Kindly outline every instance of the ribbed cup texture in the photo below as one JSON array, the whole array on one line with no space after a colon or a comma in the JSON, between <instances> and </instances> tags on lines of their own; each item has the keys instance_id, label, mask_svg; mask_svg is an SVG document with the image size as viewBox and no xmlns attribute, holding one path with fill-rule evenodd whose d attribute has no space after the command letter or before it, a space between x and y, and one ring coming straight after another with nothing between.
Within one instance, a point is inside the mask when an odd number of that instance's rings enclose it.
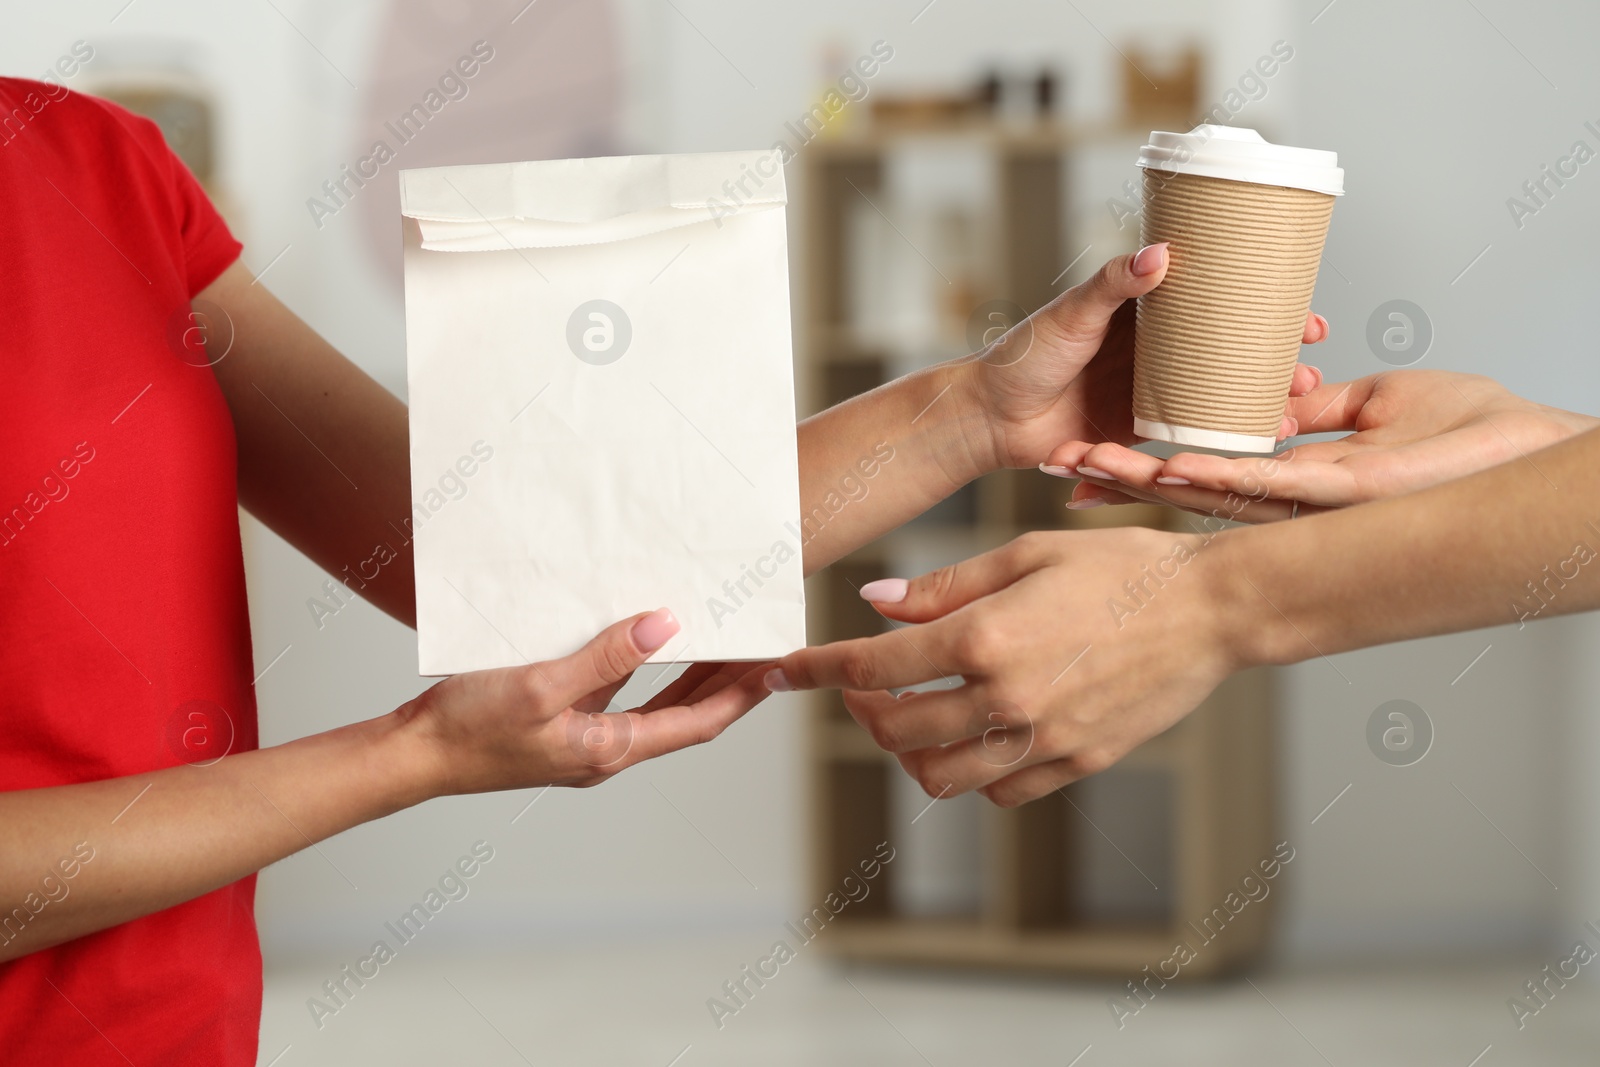
<instances>
[{"instance_id":1,"label":"ribbed cup texture","mask_svg":"<svg viewBox=\"0 0 1600 1067\"><path fill-rule=\"evenodd\" d=\"M1276 435L1284 413L1335 198L1323 193L1146 169L1144 176L1143 244L1170 242L1170 265L1162 285L1138 300L1134 384L1134 413L1138 418L1175 425L1263 436Z\"/></svg>"}]
</instances>

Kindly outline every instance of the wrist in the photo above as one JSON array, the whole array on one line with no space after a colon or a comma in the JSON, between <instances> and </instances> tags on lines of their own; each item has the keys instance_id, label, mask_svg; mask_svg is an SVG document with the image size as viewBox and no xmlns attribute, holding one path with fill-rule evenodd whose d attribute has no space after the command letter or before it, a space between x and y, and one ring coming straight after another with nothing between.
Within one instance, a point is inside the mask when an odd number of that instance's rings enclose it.
<instances>
[{"instance_id":1,"label":"wrist","mask_svg":"<svg viewBox=\"0 0 1600 1067\"><path fill-rule=\"evenodd\" d=\"M396 811L451 793L447 763L422 711L422 697L417 697L384 716L357 725L370 731L367 750L372 772L383 784L387 804Z\"/></svg>"},{"instance_id":2,"label":"wrist","mask_svg":"<svg viewBox=\"0 0 1600 1067\"><path fill-rule=\"evenodd\" d=\"M1304 638L1297 638L1292 623L1263 596L1256 578L1252 576L1252 564L1261 546L1253 543L1262 530L1250 528L1202 534L1197 565L1205 608L1203 624L1211 628L1231 673L1258 666L1285 665L1303 658Z\"/></svg>"},{"instance_id":3,"label":"wrist","mask_svg":"<svg viewBox=\"0 0 1600 1067\"><path fill-rule=\"evenodd\" d=\"M1001 444L1004 436L996 432L996 417L987 401L987 395L981 379L982 361L971 357L941 363L929 370L931 395L943 394L950 407L940 425L947 439L944 448L955 463L963 485L981 476L1006 467Z\"/></svg>"}]
</instances>

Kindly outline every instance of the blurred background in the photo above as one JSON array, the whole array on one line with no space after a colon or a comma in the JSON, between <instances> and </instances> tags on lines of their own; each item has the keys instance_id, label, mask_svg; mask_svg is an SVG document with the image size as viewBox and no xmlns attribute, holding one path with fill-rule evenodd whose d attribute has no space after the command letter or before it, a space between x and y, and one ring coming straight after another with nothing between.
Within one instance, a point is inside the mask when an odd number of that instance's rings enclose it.
<instances>
[{"instance_id":1,"label":"blurred background","mask_svg":"<svg viewBox=\"0 0 1600 1067\"><path fill-rule=\"evenodd\" d=\"M257 908L267 966L261 1063L797 1064L916 1063L1592 1063L1600 1031L1595 975L1568 962L1578 942L1600 951L1600 684L1594 620L1569 618L1306 662L1221 697L1150 755L1020 817L926 798L841 731L830 707L775 696L715 744L642 767L595 791L506 794L441 800L341 835L263 872ZM410 166L603 154L787 147L798 378L805 411L916 365L966 352L1018 305L1034 307L1137 243L1136 150L1149 130L1219 120L1341 155L1350 192L1338 205L1315 300L1334 332L1314 357L1331 381L1409 364L1487 373L1534 399L1594 413L1600 372L1589 313L1600 264L1585 238L1600 222L1600 176L1544 177L1580 141L1600 151L1600 78L1589 54L1600 20L1592 3L1455 0L1399 5L1363 0L911 0L755 5L719 0L243 0L93 0L9 11L0 70L112 96L157 118L246 242L245 262L298 313L398 395L405 390L396 170ZM263 745L383 713L420 690L412 633L359 602L318 620L323 574L245 516ZM1022 474L980 486L840 572L912 574L1034 525L1063 525L1060 482ZM337 997L326 990L474 845L493 858L375 977ZM809 941L791 931L880 839L896 854L871 892ZM1281 841L1292 851L1263 900L1213 939L1192 926ZM403 139L390 127L470 53L480 70L436 95L424 128ZM814 638L862 625L829 582L814 587ZM1175 982L1146 982L1181 937L1203 948ZM395 155L364 188L344 177L382 139ZM761 986L745 977L782 939L797 951ZM1369 741L1373 716L1410 731L1399 749Z\"/></svg>"}]
</instances>

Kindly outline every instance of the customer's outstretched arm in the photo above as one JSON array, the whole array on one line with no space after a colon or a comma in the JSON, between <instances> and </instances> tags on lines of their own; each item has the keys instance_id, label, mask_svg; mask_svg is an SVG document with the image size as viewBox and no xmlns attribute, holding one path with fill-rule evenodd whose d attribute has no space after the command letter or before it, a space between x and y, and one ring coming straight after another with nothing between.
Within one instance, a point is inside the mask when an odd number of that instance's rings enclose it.
<instances>
[{"instance_id":1,"label":"customer's outstretched arm","mask_svg":"<svg viewBox=\"0 0 1600 1067\"><path fill-rule=\"evenodd\" d=\"M1105 767L1188 714L1228 675L1251 666L1290 663L1383 643L1600 608L1600 429L1491 469L1413 494L1287 523L1227 529L1213 519L1187 534L1135 529L1027 535L996 551L906 582L892 579L862 588L886 617L911 624L885 635L802 650L783 659L768 679L773 688L841 687L851 712L936 797L977 789L1002 805L1017 805ZM957 675L964 684L897 698L887 690Z\"/></svg>"}]
</instances>

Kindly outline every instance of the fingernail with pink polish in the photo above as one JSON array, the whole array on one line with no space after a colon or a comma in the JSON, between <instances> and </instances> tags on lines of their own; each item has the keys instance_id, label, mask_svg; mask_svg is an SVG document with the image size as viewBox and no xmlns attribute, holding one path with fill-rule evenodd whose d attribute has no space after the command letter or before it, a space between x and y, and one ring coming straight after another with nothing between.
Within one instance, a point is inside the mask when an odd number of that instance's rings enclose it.
<instances>
[{"instance_id":1,"label":"fingernail with pink polish","mask_svg":"<svg viewBox=\"0 0 1600 1067\"><path fill-rule=\"evenodd\" d=\"M631 632L633 641L640 650L647 652L654 652L663 646L682 628L670 610L662 608L639 620L633 627Z\"/></svg>"},{"instance_id":2,"label":"fingernail with pink polish","mask_svg":"<svg viewBox=\"0 0 1600 1067\"><path fill-rule=\"evenodd\" d=\"M1154 273L1160 269L1167 247L1167 243L1159 243L1150 245L1140 250L1133 259L1131 265L1132 273L1136 276L1147 276Z\"/></svg>"},{"instance_id":3,"label":"fingernail with pink polish","mask_svg":"<svg viewBox=\"0 0 1600 1067\"><path fill-rule=\"evenodd\" d=\"M1089 497L1071 501L1066 504L1066 508L1072 510L1085 510L1105 505L1107 501L1099 497Z\"/></svg>"},{"instance_id":4,"label":"fingernail with pink polish","mask_svg":"<svg viewBox=\"0 0 1600 1067\"><path fill-rule=\"evenodd\" d=\"M1187 486L1193 483L1189 480L1181 477L1164 475L1156 478L1155 481L1160 484L1178 486Z\"/></svg>"},{"instance_id":5,"label":"fingernail with pink polish","mask_svg":"<svg viewBox=\"0 0 1600 1067\"><path fill-rule=\"evenodd\" d=\"M1118 480L1114 475L1101 469L1090 466L1081 466L1077 468L1077 473L1085 477L1093 478L1110 481L1114 481Z\"/></svg>"},{"instance_id":6,"label":"fingernail with pink polish","mask_svg":"<svg viewBox=\"0 0 1600 1067\"><path fill-rule=\"evenodd\" d=\"M795 688L782 669L775 667L767 672L763 678L764 685L771 692L786 692L791 691Z\"/></svg>"},{"instance_id":7,"label":"fingernail with pink polish","mask_svg":"<svg viewBox=\"0 0 1600 1067\"><path fill-rule=\"evenodd\" d=\"M900 603L906 598L908 591L908 581L904 579L890 578L873 581L865 584L859 589L859 595L865 600L877 603Z\"/></svg>"},{"instance_id":8,"label":"fingernail with pink polish","mask_svg":"<svg viewBox=\"0 0 1600 1067\"><path fill-rule=\"evenodd\" d=\"M1038 469L1042 472L1055 477L1062 478L1072 478L1077 477L1070 467L1055 465L1040 464Z\"/></svg>"}]
</instances>

